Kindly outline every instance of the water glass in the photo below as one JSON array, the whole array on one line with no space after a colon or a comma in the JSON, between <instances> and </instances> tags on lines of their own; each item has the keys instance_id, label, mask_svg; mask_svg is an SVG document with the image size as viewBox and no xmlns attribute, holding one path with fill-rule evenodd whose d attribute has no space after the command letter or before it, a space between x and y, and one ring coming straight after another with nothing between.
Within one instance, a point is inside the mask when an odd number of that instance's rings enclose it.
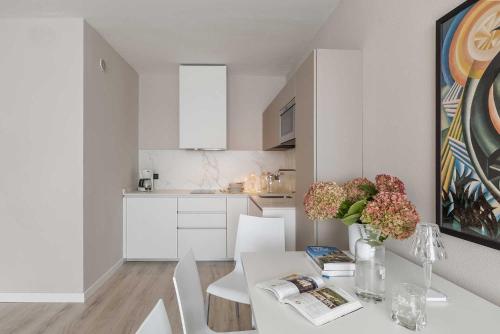
<instances>
[{"instance_id":1,"label":"water glass","mask_svg":"<svg viewBox=\"0 0 500 334\"><path fill-rule=\"evenodd\" d=\"M410 330L417 331L422 330L426 323L426 315L425 311L426 303L426 290L423 288L413 284L407 283L401 283L394 288L392 295L392 319L398 324Z\"/></svg>"}]
</instances>

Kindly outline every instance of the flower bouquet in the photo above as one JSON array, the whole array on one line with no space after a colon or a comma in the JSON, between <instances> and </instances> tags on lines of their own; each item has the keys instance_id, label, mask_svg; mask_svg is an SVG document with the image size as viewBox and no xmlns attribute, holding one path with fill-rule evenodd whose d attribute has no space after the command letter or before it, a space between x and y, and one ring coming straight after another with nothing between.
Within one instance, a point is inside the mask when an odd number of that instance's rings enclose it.
<instances>
[{"instance_id":1,"label":"flower bouquet","mask_svg":"<svg viewBox=\"0 0 500 334\"><path fill-rule=\"evenodd\" d=\"M310 220L326 220L339 219L348 226L357 223L370 225L372 229L377 231L379 241L383 241L389 237L396 239L406 239L414 233L416 226L419 221L419 216L414 205L408 199L405 192L405 185L398 177L382 174L375 177L375 184L366 178L357 178L340 185L333 182L318 182L313 184L305 196L304 201L305 212Z\"/></svg>"},{"instance_id":2,"label":"flower bouquet","mask_svg":"<svg viewBox=\"0 0 500 334\"><path fill-rule=\"evenodd\" d=\"M357 178L340 185L333 182L320 182L312 184L304 199L304 205L307 216L312 220L326 220L339 219L345 224L349 226L349 249L356 259L355 292L361 298L377 302L384 299L385 291L385 248L383 242L390 237L396 239L406 239L414 233L419 217L414 205L407 198L403 182L396 177L385 175L377 175L374 183L365 178Z\"/></svg>"}]
</instances>

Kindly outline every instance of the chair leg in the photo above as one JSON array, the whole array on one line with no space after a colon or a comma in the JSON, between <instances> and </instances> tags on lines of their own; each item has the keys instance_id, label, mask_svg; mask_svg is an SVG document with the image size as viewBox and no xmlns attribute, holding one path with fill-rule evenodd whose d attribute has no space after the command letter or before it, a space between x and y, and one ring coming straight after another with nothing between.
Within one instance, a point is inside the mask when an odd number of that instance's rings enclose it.
<instances>
[{"instance_id":1,"label":"chair leg","mask_svg":"<svg viewBox=\"0 0 500 334\"><path fill-rule=\"evenodd\" d=\"M236 304L236 315L239 320L240 314L239 304L237 301Z\"/></svg>"},{"instance_id":2,"label":"chair leg","mask_svg":"<svg viewBox=\"0 0 500 334\"><path fill-rule=\"evenodd\" d=\"M209 321L209 317L210 307L211 294L207 293L207 303L206 312L207 316L206 321L208 326Z\"/></svg>"}]
</instances>

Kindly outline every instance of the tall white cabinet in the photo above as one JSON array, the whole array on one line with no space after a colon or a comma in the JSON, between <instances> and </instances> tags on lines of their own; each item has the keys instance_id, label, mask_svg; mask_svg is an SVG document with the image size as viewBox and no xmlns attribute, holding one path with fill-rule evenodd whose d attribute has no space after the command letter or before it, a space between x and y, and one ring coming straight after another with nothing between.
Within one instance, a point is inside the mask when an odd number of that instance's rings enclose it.
<instances>
[{"instance_id":1,"label":"tall white cabinet","mask_svg":"<svg viewBox=\"0 0 500 334\"><path fill-rule=\"evenodd\" d=\"M362 176L362 110L363 106L362 65L362 56L359 50L333 50L319 49L312 52L292 77L295 83L296 119L296 208L296 238L297 250L304 250L307 245L332 245L347 249L347 229L342 223L310 222L304 214L303 198L309 187L314 181L335 181L340 184L351 178Z\"/></svg>"},{"instance_id":2,"label":"tall white cabinet","mask_svg":"<svg viewBox=\"0 0 500 334\"><path fill-rule=\"evenodd\" d=\"M227 146L227 118L226 114L227 104L226 89L227 83L227 70L225 65L181 65L179 68L179 148L184 149L213 149L224 150Z\"/></svg>"}]
</instances>

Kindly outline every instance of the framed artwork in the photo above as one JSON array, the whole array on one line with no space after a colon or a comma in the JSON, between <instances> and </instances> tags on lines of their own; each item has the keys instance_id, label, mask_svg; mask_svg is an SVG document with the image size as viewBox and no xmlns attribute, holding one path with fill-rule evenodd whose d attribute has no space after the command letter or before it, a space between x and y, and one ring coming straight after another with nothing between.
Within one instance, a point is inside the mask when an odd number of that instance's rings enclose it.
<instances>
[{"instance_id":1,"label":"framed artwork","mask_svg":"<svg viewBox=\"0 0 500 334\"><path fill-rule=\"evenodd\" d=\"M436 45L436 151L436 205L437 221L443 232L494 248L500 249L500 111L500 1L477 1L467 1L436 21L437 32Z\"/></svg>"}]
</instances>

